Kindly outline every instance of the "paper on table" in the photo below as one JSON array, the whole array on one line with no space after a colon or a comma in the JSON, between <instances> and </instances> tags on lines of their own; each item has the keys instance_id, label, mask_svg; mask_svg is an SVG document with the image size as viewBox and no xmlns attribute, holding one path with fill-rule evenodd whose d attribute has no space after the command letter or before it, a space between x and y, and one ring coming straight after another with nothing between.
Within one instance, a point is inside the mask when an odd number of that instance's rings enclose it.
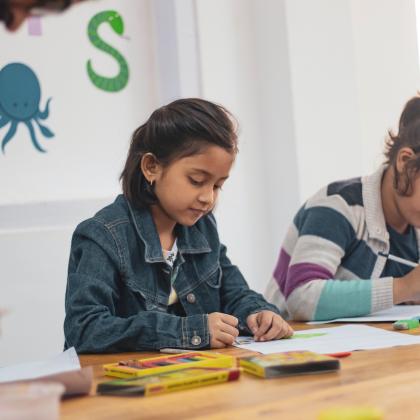
<instances>
[{"instance_id":1,"label":"paper on table","mask_svg":"<svg viewBox=\"0 0 420 420\"><path fill-rule=\"evenodd\" d=\"M65 391L64 396L70 396L86 394L90 392L92 386L93 378L93 371L92 367L86 367L81 369L77 370L60 373L32 380L32 381L43 382L59 382L65 386Z\"/></svg>"},{"instance_id":2,"label":"paper on table","mask_svg":"<svg viewBox=\"0 0 420 420\"><path fill-rule=\"evenodd\" d=\"M14 382L18 381L49 380L59 382L64 384L66 388L65 395L83 394L89 392L91 386L93 374L91 368L81 369L79 360L75 349L72 347L64 352L48 360L21 364L0 368L0 383Z\"/></svg>"},{"instance_id":3,"label":"paper on table","mask_svg":"<svg viewBox=\"0 0 420 420\"><path fill-rule=\"evenodd\" d=\"M410 319L414 317L420 317L420 305L398 305L388 309L384 310L373 313L367 316L359 317L355 317L339 318L331 320L321 321L313 321L307 323L313 325L321 324L339 322L390 322L405 319Z\"/></svg>"},{"instance_id":4,"label":"paper on table","mask_svg":"<svg viewBox=\"0 0 420 420\"><path fill-rule=\"evenodd\" d=\"M247 338L249 342L242 344L234 344L237 347L265 354L281 352L301 350L306 350L324 354L328 354L358 350L377 349L403 345L420 344L420 336L414 336L396 332L387 331L382 329L361 325L347 325L345 326L303 330L298 331L299 338L284 339L266 342L255 342ZM241 342L242 336L237 340ZM303 337L307 334L307 338Z\"/></svg>"},{"instance_id":5,"label":"paper on table","mask_svg":"<svg viewBox=\"0 0 420 420\"><path fill-rule=\"evenodd\" d=\"M48 360L14 365L0 368L0 383L5 382L34 379L40 377L63 372L80 369L80 363L75 349L72 347L64 352Z\"/></svg>"}]
</instances>

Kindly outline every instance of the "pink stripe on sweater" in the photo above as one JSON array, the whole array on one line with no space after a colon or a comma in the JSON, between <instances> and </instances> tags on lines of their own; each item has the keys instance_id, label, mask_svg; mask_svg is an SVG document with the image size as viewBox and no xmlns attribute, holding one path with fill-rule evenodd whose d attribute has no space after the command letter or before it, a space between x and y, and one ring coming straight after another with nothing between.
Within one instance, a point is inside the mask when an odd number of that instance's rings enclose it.
<instances>
[{"instance_id":1,"label":"pink stripe on sweater","mask_svg":"<svg viewBox=\"0 0 420 420\"><path fill-rule=\"evenodd\" d=\"M326 268L316 264L308 263L298 263L300 264L295 264L290 267L287 274L286 286L283 294L285 295L286 299L296 288L313 280L326 279L324 280L333 278L333 274L328 270Z\"/></svg>"},{"instance_id":2,"label":"pink stripe on sweater","mask_svg":"<svg viewBox=\"0 0 420 420\"><path fill-rule=\"evenodd\" d=\"M313 280L325 279L329 279L333 278L333 273L332 273L324 267L311 263L300 263L289 266L291 258L282 247L275 270L273 275L281 291L286 298L298 287L303 285Z\"/></svg>"},{"instance_id":3,"label":"pink stripe on sweater","mask_svg":"<svg viewBox=\"0 0 420 420\"><path fill-rule=\"evenodd\" d=\"M288 254L283 248L281 248L276 267L275 268L273 275L279 287L283 294L286 285L288 268L289 266L291 257Z\"/></svg>"}]
</instances>

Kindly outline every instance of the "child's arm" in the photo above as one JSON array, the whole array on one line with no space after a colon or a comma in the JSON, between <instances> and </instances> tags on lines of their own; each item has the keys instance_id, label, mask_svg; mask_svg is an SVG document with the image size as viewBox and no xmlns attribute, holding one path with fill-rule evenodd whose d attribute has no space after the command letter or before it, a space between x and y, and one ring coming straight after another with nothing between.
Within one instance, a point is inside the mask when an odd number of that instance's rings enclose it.
<instances>
[{"instance_id":1,"label":"child's arm","mask_svg":"<svg viewBox=\"0 0 420 420\"><path fill-rule=\"evenodd\" d=\"M273 305L267 302L262 295L250 289L244 278L238 268L232 264L226 254L226 248L222 243L220 246L220 256L219 258L222 271L222 275L221 290L220 294L223 312L233 315L239 319L239 329L247 332L251 332L248 327L247 319L249 315L264 311L271 311L279 315L278 309Z\"/></svg>"},{"instance_id":2,"label":"child's arm","mask_svg":"<svg viewBox=\"0 0 420 420\"><path fill-rule=\"evenodd\" d=\"M360 243L356 233L357 221L351 219L351 214L344 200L338 199L334 204L335 208L330 208L325 204L301 209L295 218L286 238L275 272L276 281L272 280L272 289L276 287L281 289L282 295L286 298L287 308L292 318L296 320L319 320L366 315L370 312L388 308L393 305L393 277L388 277L373 279L361 279L353 273L370 273L377 257L369 247ZM339 280L334 278L339 268L347 280Z\"/></svg>"},{"instance_id":3,"label":"child's arm","mask_svg":"<svg viewBox=\"0 0 420 420\"><path fill-rule=\"evenodd\" d=\"M203 222L209 221L210 225L206 223L206 229L210 228L210 232L206 233L211 237L216 238L213 246L218 249L221 272L221 284L220 288L221 312L235 316L238 320L238 328L240 332L253 333L249 328L254 322L247 318L254 314L260 313L263 311L274 313L277 317L281 318L278 310L276 306L268 303L262 295L251 290L238 268L232 264L226 254L226 247L220 243L217 230L217 224L214 216L211 212L206 218L203 218ZM258 328L258 333L264 334L260 328ZM264 324L265 320L266 316L264 316Z\"/></svg>"},{"instance_id":4,"label":"child's arm","mask_svg":"<svg viewBox=\"0 0 420 420\"><path fill-rule=\"evenodd\" d=\"M202 314L185 317L181 317L158 311L141 311L137 314L127 317L117 316L117 309L124 305L120 295L125 286L122 279L124 271L122 258L112 236L101 223L90 221L88 228L85 223L79 226L73 238L65 303L66 313L64 328L67 347L75 346L78 352L94 353L109 352L137 351L141 349L159 349L164 347L197 349L209 346L208 315Z\"/></svg>"}]
</instances>

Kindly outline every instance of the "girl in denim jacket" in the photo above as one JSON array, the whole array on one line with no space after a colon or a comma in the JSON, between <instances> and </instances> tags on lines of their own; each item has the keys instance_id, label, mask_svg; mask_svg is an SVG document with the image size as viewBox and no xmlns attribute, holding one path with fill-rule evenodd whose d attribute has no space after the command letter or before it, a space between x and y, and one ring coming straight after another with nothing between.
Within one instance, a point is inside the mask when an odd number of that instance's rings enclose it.
<instances>
[{"instance_id":1,"label":"girl in denim jacket","mask_svg":"<svg viewBox=\"0 0 420 420\"><path fill-rule=\"evenodd\" d=\"M223 107L201 99L185 99L176 101L153 112L149 119L134 132L125 166L121 176L123 192L114 203L99 211L94 217L83 222L77 228L72 239L65 304L66 312L64 327L66 347L75 346L78 352L116 352L166 348L221 348L232 344L240 332L252 333L256 340L263 341L292 336L293 330L280 316L276 307L270 304L260 295L250 289L237 267L232 264L226 255L226 247L220 243L215 220L212 212L222 185L228 177L237 152L237 137L232 117Z\"/></svg>"}]
</instances>

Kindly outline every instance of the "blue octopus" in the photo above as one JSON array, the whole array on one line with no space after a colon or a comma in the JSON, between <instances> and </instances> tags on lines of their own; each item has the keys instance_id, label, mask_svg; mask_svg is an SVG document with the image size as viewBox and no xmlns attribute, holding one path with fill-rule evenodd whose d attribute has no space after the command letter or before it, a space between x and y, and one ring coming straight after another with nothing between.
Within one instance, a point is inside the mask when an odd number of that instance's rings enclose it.
<instances>
[{"instance_id":1,"label":"blue octopus","mask_svg":"<svg viewBox=\"0 0 420 420\"><path fill-rule=\"evenodd\" d=\"M39 106L41 94L40 84L37 77L31 68L21 63L11 63L0 69L0 129L11 122L10 128L2 140L1 148L3 153L8 142L12 139L16 132L18 124L22 122L26 125L29 131L33 145L39 152L47 152L40 145L37 139L33 125L33 121L37 124L41 132L45 137L50 138L54 136L53 132L48 128L42 125L39 120L45 120L49 114L49 104L52 98L49 98L44 111L39 110Z\"/></svg>"}]
</instances>

